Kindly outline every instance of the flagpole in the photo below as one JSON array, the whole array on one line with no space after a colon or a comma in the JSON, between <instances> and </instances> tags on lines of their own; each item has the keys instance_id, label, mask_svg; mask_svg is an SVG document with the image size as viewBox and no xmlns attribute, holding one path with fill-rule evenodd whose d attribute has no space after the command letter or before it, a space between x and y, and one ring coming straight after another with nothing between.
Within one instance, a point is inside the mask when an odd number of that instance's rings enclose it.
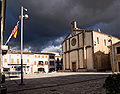
<instances>
[{"instance_id":1,"label":"flagpole","mask_svg":"<svg viewBox=\"0 0 120 94\"><path fill-rule=\"evenodd\" d=\"M12 36L12 32L5 44L6 46L10 40Z\"/></svg>"}]
</instances>

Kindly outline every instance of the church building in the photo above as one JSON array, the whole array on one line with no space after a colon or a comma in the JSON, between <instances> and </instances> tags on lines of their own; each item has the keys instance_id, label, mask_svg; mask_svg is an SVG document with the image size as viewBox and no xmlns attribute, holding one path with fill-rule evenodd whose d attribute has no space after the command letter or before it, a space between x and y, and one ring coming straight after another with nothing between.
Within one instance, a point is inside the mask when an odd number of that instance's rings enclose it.
<instances>
[{"instance_id":1,"label":"church building","mask_svg":"<svg viewBox=\"0 0 120 94\"><path fill-rule=\"evenodd\" d=\"M101 71L109 69L111 69L110 58L110 50L108 46L110 46L111 45L109 41L108 40L112 37L112 42L113 44L119 41L120 41L120 39L117 38L109 35L101 32L100 29L96 30L89 30L77 28L76 23L74 20L71 25L72 29L71 33L66 37L62 44L63 60L63 71Z\"/></svg>"}]
</instances>

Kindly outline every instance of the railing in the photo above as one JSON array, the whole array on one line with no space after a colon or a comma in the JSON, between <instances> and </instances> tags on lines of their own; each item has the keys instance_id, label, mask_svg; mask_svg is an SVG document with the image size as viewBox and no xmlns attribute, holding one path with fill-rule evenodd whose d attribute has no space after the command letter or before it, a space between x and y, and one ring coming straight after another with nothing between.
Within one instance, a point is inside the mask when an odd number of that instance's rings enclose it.
<instances>
[{"instance_id":1,"label":"railing","mask_svg":"<svg viewBox=\"0 0 120 94\"><path fill-rule=\"evenodd\" d=\"M5 76L8 77L19 77L21 73L20 71L8 71L10 72L5 72Z\"/></svg>"}]
</instances>

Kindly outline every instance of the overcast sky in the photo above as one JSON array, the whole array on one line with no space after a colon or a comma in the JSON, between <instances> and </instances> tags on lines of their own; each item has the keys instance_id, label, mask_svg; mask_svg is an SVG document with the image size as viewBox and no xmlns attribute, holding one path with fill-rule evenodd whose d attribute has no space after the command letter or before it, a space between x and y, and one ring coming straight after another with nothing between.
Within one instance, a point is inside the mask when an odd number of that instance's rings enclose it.
<instances>
[{"instance_id":1,"label":"overcast sky","mask_svg":"<svg viewBox=\"0 0 120 94\"><path fill-rule=\"evenodd\" d=\"M31 50L32 51L60 51L61 47L60 45L66 36L66 35L70 33L71 27L70 29L70 24L73 20L77 21L77 26L81 28L89 28L89 27L93 29L100 28L103 33L111 34L112 35L120 38L120 0L7 0L6 17L6 26L4 34L4 42L6 41L15 25L19 19L20 11L20 6L24 5L23 6L28 9L28 12L23 12L29 15L29 18L24 20L24 47L25 51ZM14 50L19 50L20 48L20 31L19 29L18 34L16 39L12 38L10 42L9 43L9 47ZM19 24L19 28L20 30L20 26Z\"/></svg>"}]
</instances>

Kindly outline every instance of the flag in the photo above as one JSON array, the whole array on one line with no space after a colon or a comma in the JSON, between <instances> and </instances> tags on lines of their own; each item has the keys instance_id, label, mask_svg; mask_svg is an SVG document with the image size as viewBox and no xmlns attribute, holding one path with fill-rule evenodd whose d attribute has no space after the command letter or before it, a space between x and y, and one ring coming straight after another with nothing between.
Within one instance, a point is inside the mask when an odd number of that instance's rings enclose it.
<instances>
[{"instance_id":1,"label":"flag","mask_svg":"<svg viewBox=\"0 0 120 94\"><path fill-rule=\"evenodd\" d=\"M18 20L17 24L12 31L12 35L13 35L15 39L17 35L17 34L19 21Z\"/></svg>"},{"instance_id":2,"label":"flag","mask_svg":"<svg viewBox=\"0 0 120 94\"><path fill-rule=\"evenodd\" d=\"M17 34L17 30L14 35L14 38L16 38Z\"/></svg>"},{"instance_id":3,"label":"flag","mask_svg":"<svg viewBox=\"0 0 120 94\"><path fill-rule=\"evenodd\" d=\"M19 22L18 20L17 24L12 31L12 32L9 37L5 44L6 46L10 40L13 35L15 39L16 38L18 29Z\"/></svg>"}]
</instances>

